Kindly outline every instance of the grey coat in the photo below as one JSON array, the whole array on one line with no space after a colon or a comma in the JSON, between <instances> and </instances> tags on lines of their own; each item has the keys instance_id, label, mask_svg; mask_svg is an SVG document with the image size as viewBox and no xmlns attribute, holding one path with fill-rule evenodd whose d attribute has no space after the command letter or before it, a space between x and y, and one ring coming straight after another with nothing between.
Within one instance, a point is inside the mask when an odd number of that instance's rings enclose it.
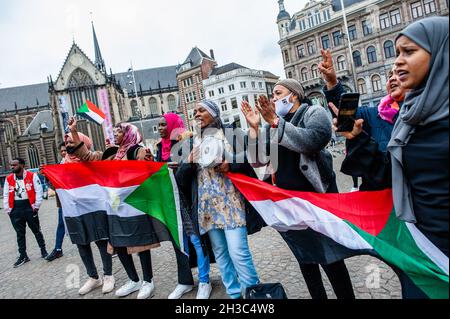
<instances>
[{"instance_id":1,"label":"grey coat","mask_svg":"<svg viewBox=\"0 0 450 319\"><path fill-rule=\"evenodd\" d=\"M332 123L324 108L316 105L310 106L306 104L302 104L297 111L289 123L280 117L278 128L274 129L268 125L263 128L263 132L260 131L259 136L265 138L266 150L268 150L268 143L274 143L285 147L300 154L299 168L302 173L313 186L317 193L325 193L332 182L333 176L332 155L324 149L332 137ZM274 159L266 156L260 152L248 152L248 157L253 167L260 167L266 165ZM253 140L249 139L249 150L257 148L258 140Z\"/></svg>"}]
</instances>

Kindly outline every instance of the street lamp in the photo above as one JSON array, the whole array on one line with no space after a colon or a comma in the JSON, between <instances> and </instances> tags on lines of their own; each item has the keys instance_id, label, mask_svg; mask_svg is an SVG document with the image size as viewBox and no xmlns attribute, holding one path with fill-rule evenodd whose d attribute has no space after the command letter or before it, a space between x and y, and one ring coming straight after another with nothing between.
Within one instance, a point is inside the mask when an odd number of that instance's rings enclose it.
<instances>
[{"instance_id":1,"label":"street lamp","mask_svg":"<svg viewBox=\"0 0 450 319\"><path fill-rule=\"evenodd\" d=\"M344 23L345 30L346 30L345 34L347 35L347 43L349 52L351 69L352 77L355 91L358 92L358 88L356 78L356 71L353 59L353 55L351 42L349 34L347 21L345 9L343 0L340 0L342 11Z\"/></svg>"},{"instance_id":2,"label":"street lamp","mask_svg":"<svg viewBox=\"0 0 450 319\"><path fill-rule=\"evenodd\" d=\"M135 78L134 71L132 64L132 61L130 61L130 68L128 69L128 73L127 78L130 79L129 83L127 84L132 85L134 85L135 98L136 98L138 109L137 109L140 121L140 125L142 134L142 138L145 145L145 133L143 128L142 119L142 112L140 104L140 99L138 98L136 82ZM131 79L132 77L132 81Z\"/></svg>"}]
</instances>

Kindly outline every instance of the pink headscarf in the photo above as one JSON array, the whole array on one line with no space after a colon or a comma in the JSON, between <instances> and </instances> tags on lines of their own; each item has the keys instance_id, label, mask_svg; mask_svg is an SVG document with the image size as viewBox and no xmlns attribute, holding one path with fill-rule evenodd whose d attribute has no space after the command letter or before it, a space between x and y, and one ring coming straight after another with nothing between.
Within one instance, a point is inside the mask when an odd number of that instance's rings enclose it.
<instances>
[{"instance_id":1,"label":"pink headscarf","mask_svg":"<svg viewBox=\"0 0 450 319\"><path fill-rule=\"evenodd\" d=\"M79 139L82 141L89 151L92 147L92 141L89 137L82 133L78 132ZM67 153L64 159L64 163L67 163L80 162L80 159L73 154L69 154ZM72 133L65 134L64 141L66 144L68 140L72 140L73 142L73 138Z\"/></svg>"},{"instance_id":2,"label":"pink headscarf","mask_svg":"<svg viewBox=\"0 0 450 319\"><path fill-rule=\"evenodd\" d=\"M177 140L178 136L185 131L185 127L182 118L178 115L174 113L168 113L163 115L166 121L167 125L167 137L162 139L161 144L162 142L162 160L167 161L170 157L171 149L172 145L171 144L171 140Z\"/></svg>"},{"instance_id":3,"label":"pink headscarf","mask_svg":"<svg viewBox=\"0 0 450 319\"><path fill-rule=\"evenodd\" d=\"M121 123L118 125L124 134L122 142L119 146L119 149L116 154L114 160L121 160L126 154L129 149L133 146L142 142L142 138L137 127L135 125L127 123Z\"/></svg>"}]
</instances>

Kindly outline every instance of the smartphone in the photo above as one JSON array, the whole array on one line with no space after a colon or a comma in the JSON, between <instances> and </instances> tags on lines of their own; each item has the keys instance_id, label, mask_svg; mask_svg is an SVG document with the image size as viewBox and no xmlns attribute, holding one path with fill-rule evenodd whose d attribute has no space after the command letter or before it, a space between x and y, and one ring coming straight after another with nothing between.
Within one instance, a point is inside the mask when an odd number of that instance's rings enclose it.
<instances>
[{"instance_id":1,"label":"smartphone","mask_svg":"<svg viewBox=\"0 0 450 319\"><path fill-rule=\"evenodd\" d=\"M338 127L337 132L349 132L353 130L353 126L355 121L355 115L359 104L359 100L360 94L358 93L342 93L339 104L339 112L337 118L337 123Z\"/></svg>"}]
</instances>

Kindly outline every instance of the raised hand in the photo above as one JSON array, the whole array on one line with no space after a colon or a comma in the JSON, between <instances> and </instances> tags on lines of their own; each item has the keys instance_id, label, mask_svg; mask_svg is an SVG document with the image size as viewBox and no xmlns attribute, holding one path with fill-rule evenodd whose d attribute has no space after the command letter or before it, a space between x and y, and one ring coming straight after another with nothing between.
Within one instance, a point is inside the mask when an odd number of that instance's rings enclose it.
<instances>
[{"instance_id":1,"label":"raised hand","mask_svg":"<svg viewBox=\"0 0 450 319\"><path fill-rule=\"evenodd\" d=\"M259 102L256 106L256 107L259 111L266 122L272 125L277 118L278 117L275 112L275 104L271 101L264 95L262 95L258 98L258 102Z\"/></svg>"},{"instance_id":2,"label":"raised hand","mask_svg":"<svg viewBox=\"0 0 450 319\"><path fill-rule=\"evenodd\" d=\"M74 116L70 117L69 121L68 122L68 127L70 131L70 132L74 132L77 131L77 121Z\"/></svg>"},{"instance_id":3,"label":"raised hand","mask_svg":"<svg viewBox=\"0 0 450 319\"><path fill-rule=\"evenodd\" d=\"M249 126L257 130L259 126L260 122L260 117L259 112L256 107L254 111L250 105L247 101L243 101L241 104L241 110L244 115Z\"/></svg>"},{"instance_id":4,"label":"raised hand","mask_svg":"<svg viewBox=\"0 0 450 319\"><path fill-rule=\"evenodd\" d=\"M332 57L330 49L325 50L321 49L322 61L319 63L318 68L327 84L327 89L331 89L338 83L337 78L335 69L334 69Z\"/></svg>"}]
</instances>

